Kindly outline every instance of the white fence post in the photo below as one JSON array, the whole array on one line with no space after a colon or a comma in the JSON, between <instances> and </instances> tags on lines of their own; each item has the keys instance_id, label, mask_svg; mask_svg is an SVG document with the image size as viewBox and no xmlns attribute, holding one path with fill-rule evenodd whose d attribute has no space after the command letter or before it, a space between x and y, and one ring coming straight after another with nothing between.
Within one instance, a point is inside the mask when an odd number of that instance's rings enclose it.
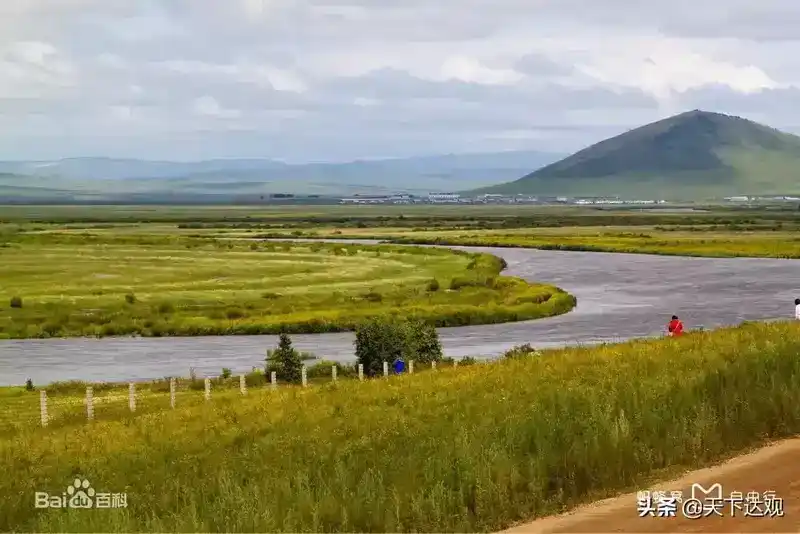
<instances>
[{"instance_id":1,"label":"white fence post","mask_svg":"<svg viewBox=\"0 0 800 534\"><path fill-rule=\"evenodd\" d=\"M384 361L383 364L383 373L384 377L388 377L388 362Z\"/></svg>"},{"instance_id":2,"label":"white fence post","mask_svg":"<svg viewBox=\"0 0 800 534\"><path fill-rule=\"evenodd\" d=\"M431 369L434 370L436 369L436 361L432 361L431 364Z\"/></svg>"},{"instance_id":3,"label":"white fence post","mask_svg":"<svg viewBox=\"0 0 800 534\"><path fill-rule=\"evenodd\" d=\"M93 388L89 385L86 390L86 395L87 417L88 420L92 420L94 417L93 394Z\"/></svg>"},{"instance_id":4,"label":"white fence post","mask_svg":"<svg viewBox=\"0 0 800 534\"><path fill-rule=\"evenodd\" d=\"M205 378L204 382L205 384L205 401L209 401L211 397L211 385L210 378Z\"/></svg>"},{"instance_id":5,"label":"white fence post","mask_svg":"<svg viewBox=\"0 0 800 534\"><path fill-rule=\"evenodd\" d=\"M364 379L364 369L363 364L358 364L358 377L360 381L363 381Z\"/></svg>"},{"instance_id":6,"label":"white fence post","mask_svg":"<svg viewBox=\"0 0 800 534\"><path fill-rule=\"evenodd\" d=\"M413 374L414 372L414 360L410 360L409 363L409 374Z\"/></svg>"},{"instance_id":7,"label":"white fence post","mask_svg":"<svg viewBox=\"0 0 800 534\"><path fill-rule=\"evenodd\" d=\"M307 385L307 369L305 365L302 365L301 370L301 379L302 387L306 387Z\"/></svg>"},{"instance_id":8,"label":"white fence post","mask_svg":"<svg viewBox=\"0 0 800 534\"><path fill-rule=\"evenodd\" d=\"M240 391L242 395L246 395L246 379L244 374L240 374Z\"/></svg>"},{"instance_id":9,"label":"white fence post","mask_svg":"<svg viewBox=\"0 0 800 534\"><path fill-rule=\"evenodd\" d=\"M334 365L332 367L332 381L335 382L337 381L337 367L338 366Z\"/></svg>"},{"instance_id":10,"label":"white fence post","mask_svg":"<svg viewBox=\"0 0 800 534\"><path fill-rule=\"evenodd\" d=\"M132 381L129 385L129 407L131 412L136 412L136 400L135 385Z\"/></svg>"},{"instance_id":11,"label":"white fence post","mask_svg":"<svg viewBox=\"0 0 800 534\"><path fill-rule=\"evenodd\" d=\"M40 390L40 405L41 423L43 427L46 427L48 423L47 398L46 390Z\"/></svg>"},{"instance_id":12,"label":"white fence post","mask_svg":"<svg viewBox=\"0 0 800 534\"><path fill-rule=\"evenodd\" d=\"M453 367L456 368L458 367L458 360L454 360Z\"/></svg>"},{"instance_id":13,"label":"white fence post","mask_svg":"<svg viewBox=\"0 0 800 534\"><path fill-rule=\"evenodd\" d=\"M270 379L271 387L273 390L277 388L277 379L276 372L272 371L270 375Z\"/></svg>"},{"instance_id":14,"label":"white fence post","mask_svg":"<svg viewBox=\"0 0 800 534\"><path fill-rule=\"evenodd\" d=\"M169 389L170 387L170 405L174 410L176 403L176 382L175 378L170 378Z\"/></svg>"}]
</instances>

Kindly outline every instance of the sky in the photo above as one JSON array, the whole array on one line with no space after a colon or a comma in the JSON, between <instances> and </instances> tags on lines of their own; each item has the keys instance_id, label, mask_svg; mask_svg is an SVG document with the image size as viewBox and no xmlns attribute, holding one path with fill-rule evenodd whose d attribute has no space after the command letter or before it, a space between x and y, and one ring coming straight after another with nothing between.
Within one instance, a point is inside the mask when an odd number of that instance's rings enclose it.
<instances>
[{"instance_id":1,"label":"sky","mask_svg":"<svg viewBox=\"0 0 800 534\"><path fill-rule=\"evenodd\" d=\"M0 159L21 160L87 156L177 160L241 157L272 158L291 162L328 161L454 153L530 150L566 153L634 127L694 108L738 115L800 134L800 4L795 0L494 0L201 0L1 0L0 5L0 150Z\"/></svg>"}]
</instances>

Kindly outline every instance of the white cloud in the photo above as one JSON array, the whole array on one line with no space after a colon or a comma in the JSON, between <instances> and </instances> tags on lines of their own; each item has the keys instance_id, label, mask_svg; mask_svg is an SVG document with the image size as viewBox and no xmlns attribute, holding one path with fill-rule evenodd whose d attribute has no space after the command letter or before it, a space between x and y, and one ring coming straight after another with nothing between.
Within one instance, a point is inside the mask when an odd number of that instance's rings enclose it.
<instances>
[{"instance_id":1,"label":"white cloud","mask_svg":"<svg viewBox=\"0 0 800 534\"><path fill-rule=\"evenodd\" d=\"M93 154L185 158L189 152L214 157L243 155L281 158L334 159L428 152L530 148L570 150L609 134L694 107L742 114L779 126L800 125L800 112L794 102L800 83L800 5L794 0L713 0L631 1L543 0L460 0L388 2L373 0L87 0L10 0L0 3L0 115L13 118L15 128L0 132L0 158L41 158L80 155L90 146ZM19 143L20 134L33 142Z\"/></svg>"},{"instance_id":2,"label":"white cloud","mask_svg":"<svg viewBox=\"0 0 800 534\"><path fill-rule=\"evenodd\" d=\"M215 98L210 96L203 96L195 99L192 105L192 108L195 114L208 117L228 119L237 118L241 116L241 112L238 110L223 108Z\"/></svg>"}]
</instances>

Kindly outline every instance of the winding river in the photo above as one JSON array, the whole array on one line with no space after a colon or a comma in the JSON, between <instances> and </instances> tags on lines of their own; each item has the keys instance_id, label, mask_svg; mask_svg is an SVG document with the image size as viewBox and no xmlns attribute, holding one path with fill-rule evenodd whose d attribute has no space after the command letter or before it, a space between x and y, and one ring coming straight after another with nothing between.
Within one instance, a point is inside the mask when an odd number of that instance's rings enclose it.
<instances>
[{"instance_id":1,"label":"winding river","mask_svg":"<svg viewBox=\"0 0 800 534\"><path fill-rule=\"evenodd\" d=\"M578 297L578 306L569 314L540 320L492 325L444 328L439 331L446 356L488 358L496 357L514 345L528 343L538 348L660 335L672 313L680 316L688 329L737 324L745 320L763 320L793 317L795 296L800 295L800 261L750 258L722 259L583 252L568 252L478 247L452 247L464 250L486 252L505 258L509 266L504 274L555 284ZM239 373L263 364L265 349L276 346L277 336L217 336L213 337L0 340L0 385L19 385L29 378L36 384L73 379L92 381L140 380L187 374L192 367L198 375L218 375L223 366ZM292 335L295 346L329 360L354 361L352 333Z\"/></svg>"}]
</instances>

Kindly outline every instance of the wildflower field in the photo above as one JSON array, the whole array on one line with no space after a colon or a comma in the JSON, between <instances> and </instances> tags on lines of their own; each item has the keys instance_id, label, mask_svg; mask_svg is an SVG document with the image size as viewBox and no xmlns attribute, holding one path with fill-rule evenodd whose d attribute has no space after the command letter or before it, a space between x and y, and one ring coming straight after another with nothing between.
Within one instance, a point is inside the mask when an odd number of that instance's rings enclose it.
<instances>
[{"instance_id":1,"label":"wildflower field","mask_svg":"<svg viewBox=\"0 0 800 534\"><path fill-rule=\"evenodd\" d=\"M246 396L234 391L212 397L212 401L141 414L50 428L29 428L0 438L0 460L6 472L0 480L0 531L341 531L494 531L521 520L562 511L583 502L639 487L654 477L672 475L675 470L705 465L764 441L800 432L800 324L785 322L690 333L678 339L640 340L616 345L543 351L538 357L521 355L490 364L440 368L421 374L295 387L251 389ZM126 508L50 510L33 508L35 491L60 492L77 477L86 478L99 491L127 493Z\"/></svg>"}]
</instances>

